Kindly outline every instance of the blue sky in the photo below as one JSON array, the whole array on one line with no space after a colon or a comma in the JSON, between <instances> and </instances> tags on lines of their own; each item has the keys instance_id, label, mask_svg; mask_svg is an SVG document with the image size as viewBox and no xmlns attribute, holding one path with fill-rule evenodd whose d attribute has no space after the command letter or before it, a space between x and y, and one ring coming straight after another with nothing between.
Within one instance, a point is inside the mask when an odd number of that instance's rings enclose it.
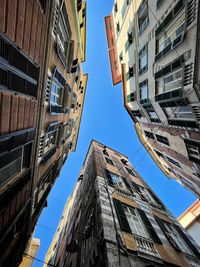
<instances>
[{"instance_id":1,"label":"blue sky","mask_svg":"<svg viewBox=\"0 0 200 267\"><path fill-rule=\"evenodd\" d=\"M43 210L37 225L34 236L41 239L41 245L36 257L39 259L44 260L46 252L50 244L55 231L62 214L65 203L74 186L77 179L91 139L95 139L116 150L127 155L134 166L137 164L136 169L145 180L152 188L175 216L178 216L197 198L176 182L167 178L160 170L143 147L138 153L134 153L141 145L134 130L133 122L123 107L122 88L122 84L112 87L111 78L104 23L104 17L110 13L113 5L113 0L87 0L87 44L86 61L84 65L84 71L88 73L89 77L86 96L84 109L78 143L76 152L71 154L68 159L48 198L48 207ZM33 266L38 267L43 266L43 262L35 261Z\"/></svg>"}]
</instances>

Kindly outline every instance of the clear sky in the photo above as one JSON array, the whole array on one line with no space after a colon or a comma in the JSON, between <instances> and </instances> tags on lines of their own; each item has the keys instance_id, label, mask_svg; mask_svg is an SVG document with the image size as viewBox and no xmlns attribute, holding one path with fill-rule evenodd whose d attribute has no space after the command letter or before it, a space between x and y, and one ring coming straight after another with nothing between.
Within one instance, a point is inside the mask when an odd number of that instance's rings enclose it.
<instances>
[{"instance_id":1,"label":"clear sky","mask_svg":"<svg viewBox=\"0 0 200 267\"><path fill-rule=\"evenodd\" d=\"M76 152L71 153L56 182L48 198L48 207L44 209L37 224L34 236L41 239L41 246L36 257L39 259L44 260L46 253L61 217L64 206L67 199L73 188L78 176L91 140L95 139L128 156L133 165L136 169L175 216L178 216L197 198L176 182L167 178L160 170L143 147L138 153L134 153L138 148L142 146L138 139L131 119L123 106L122 89L122 84L112 87L110 68L108 55L104 22L104 17L110 14L114 0L87 0L87 44L86 61L84 64L84 72L88 73L89 77L84 109ZM33 267L40 267L44 265L36 260Z\"/></svg>"}]
</instances>

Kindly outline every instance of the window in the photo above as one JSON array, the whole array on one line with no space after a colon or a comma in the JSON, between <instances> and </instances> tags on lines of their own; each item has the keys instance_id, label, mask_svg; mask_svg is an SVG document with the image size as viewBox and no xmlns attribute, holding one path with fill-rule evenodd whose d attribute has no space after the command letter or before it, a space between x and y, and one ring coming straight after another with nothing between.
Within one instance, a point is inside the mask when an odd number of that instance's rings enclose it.
<instances>
[{"instance_id":1,"label":"window","mask_svg":"<svg viewBox=\"0 0 200 267\"><path fill-rule=\"evenodd\" d=\"M160 157L164 157L162 153L161 152L154 149L155 153Z\"/></svg>"},{"instance_id":2,"label":"window","mask_svg":"<svg viewBox=\"0 0 200 267\"><path fill-rule=\"evenodd\" d=\"M0 188L15 176L19 173L23 171L24 169L29 167L30 162L30 154L31 144L18 148L0 157Z\"/></svg>"},{"instance_id":3,"label":"window","mask_svg":"<svg viewBox=\"0 0 200 267\"><path fill-rule=\"evenodd\" d=\"M128 40L130 46L133 42L133 36L132 31L131 33L127 33L128 37Z\"/></svg>"},{"instance_id":4,"label":"window","mask_svg":"<svg viewBox=\"0 0 200 267\"><path fill-rule=\"evenodd\" d=\"M119 56L120 63L123 59L123 53L121 52Z\"/></svg>"},{"instance_id":5,"label":"window","mask_svg":"<svg viewBox=\"0 0 200 267\"><path fill-rule=\"evenodd\" d=\"M146 111L148 114L151 121L151 122L160 123L160 119L159 119L157 114L154 110L153 106L152 105L148 99L144 99L140 101L143 105L143 107Z\"/></svg>"},{"instance_id":6,"label":"window","mask_svg":"<svg viewBox=\"0 0 200 267\"><path fill-rule=\"evenodd\" d=\"M57 84L54 82L52 82L51 89L51 98L50 100L51 104L58 105L58 106L62 106L62 95L63 91L62 87Z\"/></svg>"},{"instance_id":7,"label":"window","mask_svg":"<svg viewBox=\"0 0 200 267\"><path fill-rule=\"evenodd\" d=\"M119 21L116 25L116 29L117 35L120 31L120 28Z\"/></svg>"},{"instance_id":8,"label":"window","mask_svg":"<svg viewBox=\"0 0 200 267\"><path fill-rule=\"evenodd\" d=\"M125 187L123 183L122 178L116 174L115 174L111 172L110 173L112 179L113 185L114 185L123 189L125 189Z\"/></svg>"},{"instance_id":9,"label":"window","mask_svg":"<svg viewBox=\"0 0 200 267\"><path fill-rule=\"evenodd\" d=\"M188 105L184 105L180 106L166 107L163 108L163 109L167 117L174 120L186 119L189 120L195 120L195 117L194 117L192 108Z\"/></svg>"},{"instance_id":10,"label":"window","mask_svg":"<svg viewBox=\"0 0 200 267\"><path fill-rule=\"evenodd\" d=\"M121 13L122 17L122 21L123 19L125 14L129 3L129 0L124 0L124 1Z\"/></svg>"},{"instance_id":11,"label":"window","mask_svg":"<svg viewBox=\"0 0 200 267\"><path fill-rule=\"evenodd\" d=\"M128 160L125 159L121 159L121 162L125 165L127 166Z\"/></svg>"},{"instance_id":12,"label":"window","mask_svg":"<svg viewBox=\"0 0 200 267\"><path fill-rule=\"evenodd\" d=\"M66 81L64 77L61 73L56 67L54 73L52 80L51 87L50 108L51 113L62 113L63 111L63 104L64 94L64 90L66 90Z\"/></svg>"},{"instance_id":13,"label":"window","mask_svg":"<svg viewBox=\"0 0 200 267\"><path fill-rule=\"evenodd\" d=\"M156 134L156 138L158 142L165 144L165 145L170 146L169 143L168 138L160 135Z\"/></svg>"},{"instance_id":14,"label":"window","mask_svg":"<svg viewBox=\"0 0 200 267\"><path fill-rule=\"evenodd\" d=\"M192 183L193 182L191 182L187 179L178 174L177 175L179 179L180 179L181 183L187 187L192 191L196 191Z\"/></svg>"},{"instance_id":15,"label":"window","mask_svg":"<svg viewBox=\"0 0 200 267\"><path fill-rule=\"evenodd\" d=\"M144 1L142 1L139 7L137 12L138 16L139 33L141 34L145 29L147 26L149 22L148 9L148 1L146 0Z\"/></svg>"},{"instance_id":16,"label":"window","mask_svg":"<svg viewBox=\"0 0 200 267\"><path fill-rule=\"evenodd\" d=\"M184 241L179 234L174 226L168 223L163 221L164 226L166 231L165 232L168 238L170 239L171 243L174 242L174 246L179 248L182 251L187 253L191 253L188 247Z\"/></svg>"},{"instance_id":17,"label":"window","mask_svg":"<svg viewBox=\"0 0 200 267\"><path fill-rule=\"evenodd\" d=\"M44 154L48 152L51 148L55 146L57 139L57 131L52 131L54 132L50 132L46 134L45 143L44 150Z\"/></svg>"},{"instance_id":18,"label":"window","mask_svg":"<svg viewBox=\"0 0 200 267\"><path fill-rule=\"evenodd\" d=\"M123 205L122 205L127 219L132 232L133 233L138 235L144 237L148 238L149 237L144 225L143 224L140 217L135 208L129 206Z\"/></svg>"},{"instance_id":19,"label":"window","mask_svg":"<svg viewBox=\"0 0 200 267\"><path fill-rule=\"evenodd\" d=\"M180 164L178 162L171 158L167 156L166 155L167 160L174 165L180 168L181 168Z\"/></svg>"},{"instance_id":20,"label":"window","mask_svg":"<svg viewBox=\"0 0 200 267\"><path fill-rule=\"evenodd\" d=\"M73 93L71 101L71 108L74 109L75 109L77 101L77 95L74 93Z\"/></svg>"},{"instance_id":21,"label":"window","mask_svg":"<svg viewBox=\"0 0 200 267\"><path fill-rule=\"evenodd\" d=\"M126 171L131 175L136 176L133 171L133 170L126 167L125 166Z\"/></svg>"},{"instance_id":22,"label":"window","mask_svg":"<svg viewBox=\"0 0 200 267\"><path fill-rule=\"evenodd\" d=\"M114 10L117 14L118 10L118 6L116 1L114 4Z\"/></svg>"},{"instance_id":23,"label":"window","mask_svg":"<svg viewBox=\"0 0 200 267\"><path fill-rule=\"evenodd\" d=\"M51 150L56 147L58 136L58 132L60 124L61 123L55 122L50 124L49 125L45 136L44 149L44 154L46 154Z\"/></svg>"},{"instance_id":24,"label":"window","mask_svg":"<svg viewBox=\"0 0 200 267\"><path fill-rule=\"evenodd\" d=\"M174 47L176 43L173 42L178 38L178 37L183 35L185 28L185 14L183 14L183 15L179 17L173 25L159 37L160 38L156 40L156 54L157 54L162 51L168 46L172 47L172 43ZM171 51L171 48L170 49Z\"/></svg>"},{"instance_id":25,"label":"window","mask_svg":"<svg viewBox=\"0 0 200 267\"><path fill-rule=\"evenodd\" d=\"M199 163L200 157L200 143L194 141L186 140L185 139L185 144L187 149L188 155L190 160L194 162Z\"/></svg>"},{"instance_id":26,"label":"window","mask_svg":"<svg viewBox=\"0 0 200 267\"><path fill-rule=\"evenodd\" d=\"M114 164L112 160L110 158L106 157L105 158L106 162L109 164L114 166Z\"/></svg>"},{"instance_id":27,"label":"window","mask_svg":"<svg viewBox=\"0 0 200 267\"><path fill-rule=\"evenodd\" d=\"M103 151L103 154L109 157L109 155L107 151L106 150L105 148Z\"/></svg>"},{"instance_id":28,"label":"window","mask_svg":"<svg viewBox=\"0 0 200 267\"><path fill-rule=\"evenodd\" d=\"M59 26L58 24L56 35L57 33L57 45L56 50L57 48L57 53L62 63L65 68L69 68L72 62L74 51L74 43L75 42L71 41L71 30L69 21L67 13L65 4L63 2L62 8L60 13Z\"/></svg>"},{"instance_id":29,"label":"window","mask_svg":"<svg viewBox=\"0 0 200 267\"><path fill-rule=\"evenodd\" d=\"M140 96L140 100L143 100L148 98L148 84L146 79L145 81L144 81L139 84Z\"/></svg>"},{"instance_id":30,"label":"window","mask_svg":"<svg viewBox=\"0 0 200 267\"><path fill-rule=\"evenodd\" d=\"M160 79L156 80L156 94L161 94L161 93L182 88L183 84L183 72L182 68L181 68L165 76Z\"/></svg>"},{"instance_id":31,"label":"window","mask_svg":"<svg viewBox=\"0 0 200 267\"><path fill-rule=\"evenodd\" d=\"M147 44L140 50L139 55L139 73L140 75L144 73L146 70L147 72L148 66L148 48Z\"/></svg>"},{"instance_id":32,"label":"window","mask_svg":"<svg viewBox=\"0 0 200 267\"><path fill-rule=\"evenodd\" d=\"M70 136L71 135L74 124L74 120L70 119L65 125L65 137L67 140Z\"/></svg>"},{"instance_id":33,"label":"window","mask_svg":"<svg viewBox=\"0 0 200 267\"><path fill-rule=\"evenodd\" d=\"M127 101L128 103L131 102L135 101L135 96L134 92L128 95L127 96Z\"/></svg>"},{"instance_id":34,"label":"window","mask_svg":"<svg viewBox=\"0 0 200 267\"><path fill-rule=\"evenodd\" d=\"M157 0L156 5L156 9L157 9L161 6L164 1L165 0Z\"/></svg>"},{"instance_id":35,"label":"window","mask_svg":"<svg viewBox=\"0 0 200 267\"><path fill-rule=\"evenodd\" d=\"M155 135L151 132L144 130L145 136L148 138L155 139L154 136Z\"/></svg>"},{"instance_id":36,"label":"window","mask_svg":"<svg viewBox=\"0 0 200 267\"><path fill-rule=\"evenodd\" d=\"M126 74L126 80L129 80L132 76L133 78L134 72L134 67L132 66L133 67L129 67L129 69L127 73Z\"/></svg>"}]
</instances>

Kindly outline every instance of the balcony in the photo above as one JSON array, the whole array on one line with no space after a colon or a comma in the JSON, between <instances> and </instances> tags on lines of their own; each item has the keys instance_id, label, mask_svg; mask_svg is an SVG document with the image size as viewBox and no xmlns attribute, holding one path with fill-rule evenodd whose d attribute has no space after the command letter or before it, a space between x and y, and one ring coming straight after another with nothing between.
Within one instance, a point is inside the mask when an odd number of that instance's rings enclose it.
<instances>
[{"instance_id":1,"label":"balcony","mask_svg":"<svg viewBox=\"0 0 200 267\"><path fill-rule=\"evenodd\" d=\"M192 267L199 267L200 265L200 261L194 256L188 254L186 255L185 255L187 260L190 264Z\"/></svg>"},{"instance_id":2,"label":"balcony","mask_svg":"<svg viewBox=\"0 0 200 267\"><path fill-rule=\"evenodd\" d=\"M132 199L134 199L134 195L132 193L128 193L130 192L124 190L117 187L115 187L115 192L120 195L127 198Z\"/></svg>"},{"instance_id":3,"label":"balcony","mask_svg":"<svg viewBox=\"0 0 200 267\"><path fill-rule=\"evenodd\" d=\"M154 244L154 242L148 239L134 234L134 238L137 246L137 251L139 252L140 256L142 256L146 258L149 258L149 255L151 259L158 262L162 262L162 260Z\"/></svg>"}]
</instances>

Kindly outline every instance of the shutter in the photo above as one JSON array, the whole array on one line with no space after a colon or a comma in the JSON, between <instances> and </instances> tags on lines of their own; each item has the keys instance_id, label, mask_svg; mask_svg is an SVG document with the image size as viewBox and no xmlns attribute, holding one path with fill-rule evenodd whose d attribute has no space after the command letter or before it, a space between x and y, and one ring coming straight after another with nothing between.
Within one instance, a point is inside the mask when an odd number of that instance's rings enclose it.
<instances>
[{"instance_id":1,"label":"shutter","mask_svg":"<svg viewBox=\"0 0 200 267\"><path fill-rule=\"evenodd\" d=\"M166 210L165 206L164 206L160 200L155 194L155 193L148 189L147 188L148 191L155 201L156 202L162 206L162 208Z\"/></svg>"},{"instance_id":2,"label":"shutter","mask_svg":"<svg viewBox=\"0 0 200 267\"><path fill-rule=\"evenodd\" d=\"M175 250L180 251L181 251L179 247L176 243L172 237L168 232L168 231L165 226L162 220L163 219L158 218L160 217L155 216L155 218L157 222L167 238L170 243Z\"/></svg>"},{"instance_id":3,"label":"shutter","mask_svg":"<svg viewBox=\"0 0 200 267\"><path fill-rule=\"evenodd\" d=\"M150 221L144 211L140 209L137 209L138 212L143 222L144 223L147 230L151 238L155 243L162 244L162 243L156 232L153 227Z\"/></svg>"},{"instance_id":4,"label":"shutter","mask_svg":"<svg viewBox=\"0 0 200 267\"><path fill-rule=\"evenodd\" d=\"M123 176L122 178L127 188L132 192L131 186L129 184L127 180L127 178L126 180Z\"/></svg>"},{"instance_id":5,"label":"shutter","mask_svg":"<svg viewBox=\"0 0 200 267\"><path fill-rule=\"evenodd\" d=\"M200 253L195 246L190 240L179 226L174 224L175 225L173 225L178 232L179 234L186 243L196 256L200 258Z\"/></svg>"},{"instance_id":6,"label":"shutter","mask_svg":"<svg viewBox=\"0 0 200 267\"><path fill-rule=\"evenodd\" d=\"M110 172L106 169L105 168L106 176L108 184L109 185L113 186L113 183L112 178Z\"/></svg>"},{"instance_id":7,"label":"shutter","mask_svg":"<svg viewBox=\"0 0 200 267\"><path fill-rule=\"evenodd\" d=\"M133 187L136 193L141 194L140 188L139 187L135 182L131 181Z\"/></svg>"},{"instance_id":8,"label":"shutter","mask_svg":"<svg viewBox=\"0 0 200 267\"><path fill-rule=\"evenodd\" d=\"M129 224L124 211L122 205L120 201L116 199L113 199L113 201L117 215L121 230L126 232L130 233L132 232L130 228Z\"/></svg>"},{"instance_id":9,"label":"shutter","mask_svg":"<svg viewBox=\"0 0 200 267\"><path fill-rule=\"evenodd\" d=\"M143 201L148 201L148 200L144 194L143 193L141 189L142 187L136 184L135 182L131 181L136 193L138 193L140 197Z\"/></svg>"}]
</instances>

